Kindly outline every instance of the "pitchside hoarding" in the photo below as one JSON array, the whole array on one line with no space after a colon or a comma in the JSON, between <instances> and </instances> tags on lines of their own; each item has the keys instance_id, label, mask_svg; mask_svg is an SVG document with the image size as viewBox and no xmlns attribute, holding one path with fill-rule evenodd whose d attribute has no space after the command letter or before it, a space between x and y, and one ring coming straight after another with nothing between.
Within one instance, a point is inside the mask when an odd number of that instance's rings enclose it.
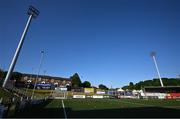
<instances>
[{"instance_id":1,"label":"pitchside hoarding","mask_svg":"<svg viewBox=\"0 0 180 119\"><path fill-rule=\"evenodd\" d=\"M55 90L59 92L66 92L67 90L67 88L65 87L56 87Z\"/></svg>"},{"instance_id":2,"label":"pitchside hoarding","mask_svg":"<svg viewBox=\"0 0 180 119\"><path fill-rule=\"evenodd\" d=\"M105 94L105 91L97 91L96 94Z\"/></svg>"},{"instance_id":3,"label":"pitchside hoarding","mask_svg":"<svg viewBox=\"0 0 180 119\"><path fill-rule=\"evenodd\" d=\"M84 93L94 93L94 88L84 88Z\"/></svg>"},{"instance_id":4,"label":"pitchside hoarding","mask_svg":"<svg viewBox=\"0 0 180 119\"><path fill-rule=\"evenodd\" d=\"M103 98L103 95L93 95L93 98L101 98L99 99Z\"/></svg>"},{"instance_id":5,"label":"pitchside hoarding","mask_svg":"<svg viewBox=\"0 0 180 119\"><path fill-rule=\"evenodd\" d=\"M166 97L166 99L180 99L180 93L168 93Z\"/></svg>"},{"instance_id":6,"label":"pitchside hoarding","mask_svg":"<svg viewBox=\"0 0 180 119\"><path fill-rule=\"evenodd\" d=\"M85 98L85 95L73 95L73 98Z\"/></svg>"},{"instance_id":7,"label":"pitchside hoarding","mask_svg":"<svg viewBox=\"0 0 180 119\"><path fill-rule=\"evenodd\" d=\"M52 85L53 84L45 84L39 83L36 85L37 89L51 89Z\"/></svg>"}]
</instances>

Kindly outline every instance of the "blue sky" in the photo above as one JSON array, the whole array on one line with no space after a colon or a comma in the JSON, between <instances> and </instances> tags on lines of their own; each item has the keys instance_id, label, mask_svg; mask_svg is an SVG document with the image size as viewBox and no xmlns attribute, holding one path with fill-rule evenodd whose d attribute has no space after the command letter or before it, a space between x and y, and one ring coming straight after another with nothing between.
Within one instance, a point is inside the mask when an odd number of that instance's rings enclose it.
<instances>
[{"instance_id":1,"label":"blue sky","mask_svg":"<svg viewBox=\"0 0 180 119\"><path fill-rule=\"evenodd\" d=\"M130 82L137 82L143 80L151 79L157 77L157 75L153 61L150 55L151 51L157 51L157 60L162 77L177 77L180 73L180 6L180 1L176 0L42 0L18 0L18 2L14 0L0 0L0 12L1 16L0 23L0 40L1 44L0 53L0 67L7 70L11 61L28 17L26 13L29 5L33 5L39 9L40 15L32 21L15 68L16 71L28 73L37 73L37 70L40 58L40 51L44 49L45 55L40 74L44 74L43 71L46 70L46 75L65 77L69 77L76 72L80 75L82 81L88 80L94 85L103 84L114 87L120 87L126 85Z\"/></svg>"}]
</instances>

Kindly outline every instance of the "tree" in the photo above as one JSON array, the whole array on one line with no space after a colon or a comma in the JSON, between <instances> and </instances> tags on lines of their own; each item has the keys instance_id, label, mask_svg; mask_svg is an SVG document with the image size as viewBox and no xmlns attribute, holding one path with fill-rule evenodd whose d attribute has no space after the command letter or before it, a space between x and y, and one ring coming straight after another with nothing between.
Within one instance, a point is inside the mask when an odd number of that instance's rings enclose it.
<instances>
[{"instance_id":1,"label":"tree","mask_svg":"<svg viewBox=\"0 0 180 119\"><path fill-rule=\"evenodd\" d=\"M141 90L139 89L143 88L143 81L139 81L141 82L136 83L134 86L136 90Z\"/></svg>"},{"instance_id":2,"label":"tree","mask_svg":"<svg viewBox=\"0 0 180 119\"><path fill-rule=\"evenodd\" d=\"M3 79L6 77L7 71L2 71L4 70L0 69L0 78Z\"/></svg>"},{"instance_id":3,"label":"tree","mask_svg":"<svg viewBox=\"0 0 180 119\"><path fill-rule=\"evenodd\" d=\"M134 89L139 90L144 87L147 86L161 86L160 83L159 79L152 79L154 80L149 80L141 81L135 84L135 86L131 81L128 86L125 86L121 88L123 89L127 89L131 90ZM180 86L180 80L177 78L162 78L162 79L164 86Z\"/></svg>"},{"instance_id":4,"label":"tree","mask_svg":"<svg viewBox=\"0 0 180 119\"><path fill-rule=\"evenodd\" d=\"M3 83L7 73L7 71L2 71L4 70L0 69L0 85L1 87Z\"/></svg>"},{"instance_id":5,"label":"tree","mask_svg":"<svg viewBox=\"0 0 180 119\"><path fill-rule=\"evenodd\" d=\"M81 87L81 80L78 74L76 72L74 75L70 77L72 84L73 89L74 88Z\"/></svg>"},{"instance_id":6,"label":"tree","mask_svg":"<svg viewBox=\"0 0 180 119\"><path fill-rule=\"evenodd\" d=\"M134 85L133 82L130 82L129 85L129 90L133 90L134 89Z\"/></svg>"},{"instance_id":7,"label":"tree","mask_svg":"<svg viewBox=\"0 0 180 119\"><path fill-rule=\"evenodd\" d=\"M0 79L3 78L4 72L4 71L0 69Z\"/></svg>"},{"instance_id":8,"label":"tree","mask_svg":"<svg viewBox=\"0 0 180 119\"><path fill-rule=\"evenodd\" d=\"M15 87L25 87L25 83L26 82L22 81L21 82L22 74L18 72L13 72L10 80L14 80L15 84Z\"/></svg>"},{"instance_id":9,"label":"tree","mask_svg":"<svg viewBox=\"0 0 180 119\"><path fill-rule=\"evenodd\" d=\"M89 81L85 81L82 83L82 87L86 88L91 87L91 83Z\"/></svg>"},{"instance_id":10,"label":"tree","mask_svg":"<svg viewBox=\"0 0 180 119\"><path fill-rule=\"evenodd\" d=\"M22 74L18 72L13 72L12 75L11 79L13 80L20 81L22 77Z\"/></svg>"},{"instance_id":11,"label":"tree","mask_svg":"<svg viewBox=\"0 0 180 119\"><path fill-rule=\"evenodd\" d=\"M0 69L0 87L3 83L4 71Z\"/></svg>"},{"instance_id":12,"label":"tree","mask_svg":"<svg viewBox=\"0 0 180 119\"><path fill-rule=\"evenodd\" d=\"M127 86L123 86L122 89L125 90L129 89L129 86L125 85Z\"/></svg>"},{"instance_id":13,"label":"tree","mask_svg":"<svg viewBox=\"0 0 180 119\"><path fill-rule=\"evenodd\" d=\"M106 85L101 84L98 86L100 89L107 90L109 89L105 86Z\"/></svg>"}]
</instances>

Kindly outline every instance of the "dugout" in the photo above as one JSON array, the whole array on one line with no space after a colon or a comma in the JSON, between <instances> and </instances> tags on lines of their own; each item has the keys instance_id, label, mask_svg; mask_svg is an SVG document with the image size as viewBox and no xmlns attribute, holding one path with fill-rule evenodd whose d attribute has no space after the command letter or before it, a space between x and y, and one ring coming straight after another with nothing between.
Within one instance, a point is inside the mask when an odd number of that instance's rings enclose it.
<instances>
[{"instance_id":1,"label":"dugout","mask_svg":"<svg viewBox=\"0 0 180 119\"><path fill-rule=\"evenodd\" d=\"M157 93L180 93L180 86L166 86L164 87L144 87L144 91L146 92Z\"/></svg>"},{"instance_id":2,"label":"dugout","mask_svg":"<svg viewBox=\"0 0 180 119\"><path fill-rule=\"evenodd\" d=\"M158 86L159 87L144 87L143 91L144 93L144 97L148 98L152 98L165 99L175 99L180 98L180 86L166 86L162 87Z\"/></svg>"}]
</instances>

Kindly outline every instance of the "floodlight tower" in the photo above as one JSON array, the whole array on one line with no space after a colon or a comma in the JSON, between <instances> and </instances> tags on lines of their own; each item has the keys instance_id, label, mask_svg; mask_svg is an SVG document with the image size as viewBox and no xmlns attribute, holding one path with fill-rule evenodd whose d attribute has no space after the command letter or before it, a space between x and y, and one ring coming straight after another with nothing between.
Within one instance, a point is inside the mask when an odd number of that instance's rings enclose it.
<instances>
[{"instance_id":1,"label":"floodlight tower","mask_svg":"<svg viewBox=\"0 0 180 119\"><path fill-rule=\"evenodd\" d=\"M35 8L33 6L29 6L28 12L27 13L29 16L28 20L25 27L19 43L13 58L11 62L10 66L8 70L8 72L4 81L2 87L5 87L6 85L6 83L10 78L14 69L15 65L19 55L21 49L24 41L25 39L25 37L26 35L31 22L32 18L36 18L39 14L39 11Z\"/></svg>"},{"instance_id":2,"label":"floodlight tower","mask_svg":"<svg viewBox=\"0 0 180 119\"><path fill-rule=\"evenodd\" d=\"M34 86L31 98L32 100L34 97L34 93L37 83L37 82L39 75L42 63L44 54L44 51L41 51L41 56L39 65L38 70L37 76L36 77Z\"/></svg>"},{"instance_id":3,"label":"floodlight tower","mask_svg":"<svg viewBox=\"0 0 180 119\"><path fill-rule=\"evenodd\" d=\"M151 52L151 55L153 59L157 72L161 85L161 87L164 87L160 74L158 66L156 60L155 55L156 57L156 52Z\"/></svg>"},{"instance_id":4,"label":"floodlight tower","mask_svg":"<svg viewBox=\"0 0 180 119\"><path fill-rule=\"evenodd\" d=\"M45 69L43 72L45 77L47 71Z\"/></svg>"}]
</instances>

